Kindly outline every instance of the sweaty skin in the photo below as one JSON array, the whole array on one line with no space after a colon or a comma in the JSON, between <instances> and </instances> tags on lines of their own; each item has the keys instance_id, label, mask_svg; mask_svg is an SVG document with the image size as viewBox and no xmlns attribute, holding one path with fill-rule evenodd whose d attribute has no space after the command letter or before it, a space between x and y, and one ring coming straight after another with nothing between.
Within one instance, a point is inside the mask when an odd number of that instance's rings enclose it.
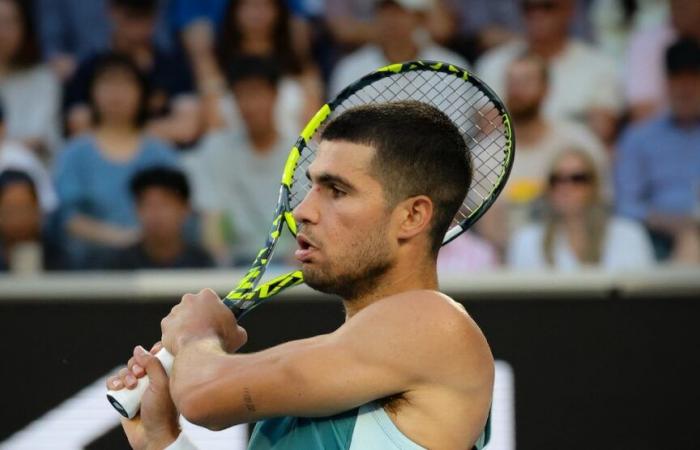
<instances>
[{"instance_id":1,"label":"sweaty skin","mask_svg":"<svg viewBox=\"0 0 700 450\"><path fill-rule=\"evenodd\" d=\"M432 449L470 449L485 427L493 388L493 359L483 334L461 305L437 291L436 259L429 250L429 229L434 207L427 196L418 195L388 206L382 185L370 169L374 148L342 141L323 141L309 171L312 188L293 214L300 225L298 257L308 285L342 295L346 313L346 323L330 334L289 342L254 354L233 354L247 338L213 290L204 290L195 295L187 294L162 323L163 345L176 356L168 390L160 389L159 398L171 396L176 409L189 420L213 430L274 416L326 416L348 410L371 401L385 399L385 409L400 431L419 445ZM128 367L139 361L138 368L154 359L139 351ZM125 375L114 377L107 382L121 382L128 387L136 382ZM169 440L178 434L165 427Z\"/></svg>"}]
</instances>

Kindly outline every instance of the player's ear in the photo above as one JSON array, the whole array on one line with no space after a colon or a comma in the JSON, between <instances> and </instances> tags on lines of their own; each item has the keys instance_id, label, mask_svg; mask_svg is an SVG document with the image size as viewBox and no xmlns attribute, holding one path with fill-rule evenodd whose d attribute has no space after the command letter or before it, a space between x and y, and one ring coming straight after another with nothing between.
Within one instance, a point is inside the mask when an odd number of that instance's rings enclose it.
<instances>
[{"instance_id":1,"label":"player's ear","mask_svg":"<svg viewBox=\"0 0 700 450\"><path fill-rule=\"evenodd\" d=\"M431 225L432 218L434 211L434 206L432 200L428 197L424 195L419 195L407 199L401 202L397 206L397 211L399 214L399 221L398 238L402 240L409 239L429 229Z\"/></svg>"}]
</instances>

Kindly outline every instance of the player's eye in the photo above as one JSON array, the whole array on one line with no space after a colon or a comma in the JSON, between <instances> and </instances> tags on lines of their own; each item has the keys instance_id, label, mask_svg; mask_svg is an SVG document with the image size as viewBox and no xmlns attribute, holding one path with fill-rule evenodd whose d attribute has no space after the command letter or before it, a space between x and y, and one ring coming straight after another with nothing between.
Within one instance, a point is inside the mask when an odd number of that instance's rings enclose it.
<instances>
[{"instance_id":1,"label":"player's eye","mask_svg":"<svg viewBox=\"0 0 700 450\"><path fill-rule=\"evenodd\" d=\"M343 191L336 186L335 185L331 185L330 187L333 198L338 198L342 197L346 195L346 192Z\"/></svg>"}]
</instances>

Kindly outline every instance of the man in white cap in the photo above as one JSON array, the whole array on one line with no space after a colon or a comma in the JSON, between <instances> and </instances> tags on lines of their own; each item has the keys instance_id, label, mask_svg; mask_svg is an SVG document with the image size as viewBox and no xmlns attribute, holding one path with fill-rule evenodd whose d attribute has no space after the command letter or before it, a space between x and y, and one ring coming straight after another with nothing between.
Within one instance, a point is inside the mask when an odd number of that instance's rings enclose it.
<instances>
[{"instance_id":1,"label":"man in white cap","mask_svg":"<svg viewBox=\"0 0 700 450\"><path fill-rule=\"evenodd\" d=\"M364 46L339 61L332 74L329 87L331 95L335 95L346 86L366 74L387 64L419 59L444 61L466 68L467 64L464 58L432 42L428 33L424 27L425 15L432 5L431 0L376 0L376 27L378 31L375 42Z\"/></svg>"}]
</instances>

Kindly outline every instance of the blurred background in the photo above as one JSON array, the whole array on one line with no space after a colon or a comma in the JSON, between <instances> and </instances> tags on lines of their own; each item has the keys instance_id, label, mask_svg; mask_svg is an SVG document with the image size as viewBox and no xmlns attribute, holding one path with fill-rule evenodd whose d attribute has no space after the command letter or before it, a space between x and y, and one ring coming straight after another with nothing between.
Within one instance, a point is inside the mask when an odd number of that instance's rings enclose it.
<instances>
[{"instance_id":1,"label":"blurred background","mask_svg":"<svg viewBox=\"0 0 700 450\"><path fill-rule=\"evenodd\" d=\"M495 89L512 114L516 135L516 160L504 194L477 226L440 251L439 272L445 290L466 305L491 341L501 369L493 448L548 449L700 449L700 435L689 408L700 396L694 383L700 334L692 321L700 309L700 0L0 0L0 319L3 385L14 388L0 409L0 448L127 448L98 385L88 389L128 356L133 344L157 340L159 320L184 292L212 286L224 295L251 262L265 238L277 196L281 168L300 128L324 102L360 76L389 63L417 59L445 60L469 69ZM339 303L302 287L250 317L248 351L334 328L343 319ZM77 393L95 401L86 414L50 422L52 411L73 401ZM293 268L293 238L279 243L270 272ZM93 431L73 440L59 430ZM245 445L245 429L230 439ZM37 431L42 423L53 433Z\"/></svg>"}]
</instances>

